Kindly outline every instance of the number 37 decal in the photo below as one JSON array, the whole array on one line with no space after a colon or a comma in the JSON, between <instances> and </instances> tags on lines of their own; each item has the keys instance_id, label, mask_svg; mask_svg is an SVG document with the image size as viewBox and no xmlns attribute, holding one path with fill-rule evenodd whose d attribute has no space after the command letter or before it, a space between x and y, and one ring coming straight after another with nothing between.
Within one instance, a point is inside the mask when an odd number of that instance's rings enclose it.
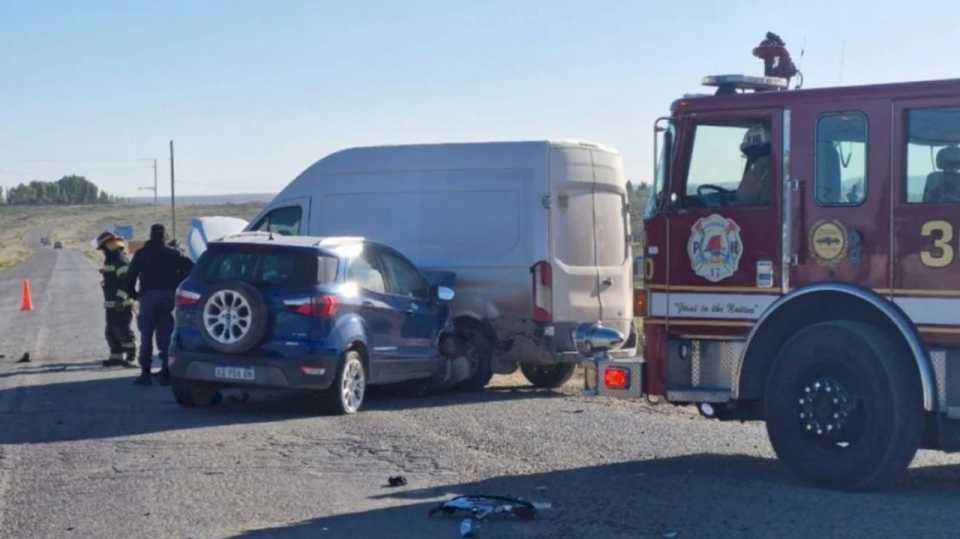
<instances>
[{"instance_id":1,"label":"number 37 decal","mask_svg":"<svg viewBox=\"0 0 960 539\"><path fill-rule=\"evenodd\" d=\"M925 248L920 254L921 261L925 266L937 268L941 268L950 265L953 261L955 256L955 252L952 242L954 238L954 231L953 227L949 222L941 220L935 220L924 223L921 228L921 235L925 237L931 237L933 241L932 247Z\"/></svg>"}]
</instances>

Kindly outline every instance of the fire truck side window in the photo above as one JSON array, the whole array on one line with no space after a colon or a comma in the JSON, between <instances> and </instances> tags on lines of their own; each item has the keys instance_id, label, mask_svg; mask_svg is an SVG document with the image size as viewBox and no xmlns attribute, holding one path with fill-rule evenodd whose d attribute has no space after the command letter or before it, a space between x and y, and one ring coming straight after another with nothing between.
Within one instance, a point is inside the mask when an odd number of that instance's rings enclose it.
<instances>
[{"instance_id":1,"label":"fire truck side window","mask_svg":"<svg viewBox=\"0 0 960 539\"><path fill-rule=\"evenodd\" d=\"M820 118L817 125L816 154L816 197L819 205L859 205L865 200L867 187L866 169L867 135L867 119L863 113L840 113L824 115Z\"/></svg>"},{"instance_id":2,"label":"fire truck side window","mask_svg":"<svg viewBox=\"0 0 960 539\"><path fill-rule=\"evenodd\" d=\"M684 206L691 207L765 206L769 203L771 183L773 179L771 139L769 125L764 122L744 122L733 124L700 124L696 128L685 191Z\"/></svg>"},{"instance_id":3,"label":"fire truck side window","mask_svg":"<svg viewBox=\"0 0 960 539\"><path fill-rule=\"evenodd\" d=\"M960 107L944 108L915 109L908 111L908 132L906 170L906 189L908 202L934 204L960 204Z\"/></svg>"}]
</instances>

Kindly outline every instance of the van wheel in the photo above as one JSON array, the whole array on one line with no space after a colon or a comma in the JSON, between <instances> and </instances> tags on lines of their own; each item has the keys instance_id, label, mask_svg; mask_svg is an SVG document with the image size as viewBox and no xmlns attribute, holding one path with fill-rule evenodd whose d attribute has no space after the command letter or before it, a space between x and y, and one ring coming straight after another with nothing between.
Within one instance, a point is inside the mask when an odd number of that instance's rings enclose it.
<instances>
[{"instance_id":1,"label":"van wheel","mask_svg":"<svg viewBox=\"0 0 960 539\"><path fill-rule=\"evenodd\" d=\"M525 377L535 386L541 388L558 388L562 386L571 379L575 371L576 363L560 363L552 365L537 365L525 363L521 363L520 368Z\"/></svg>"},{"instance_id":2,"label":"van wheel","mask_svg":"<svg viewBox=\"0 0 960 539\"><path fill-rule=\"evenodd\" d=\"M222 401L222 396L217 386L207 383L176 378L171 379L171 388L174 394L175 399L182 407L199 407L214 406L218 404Z\"/></svg>"},{"instance_id":3,"label":"van wheel","mask_svg":"<svg viewBox=\"0 0 960 539\"><path fill-rule=\"evenodd\" d=\"M892 483L905 471L920 445L924 423L920 379L908 358L898 357L896 344L875 327L858 322L832 321L816 324L802 330L788 341L777 354L767 381L764 400L767 430L772 445L779 458L800 477L822 486L853 489L873 489Z\"/></svg>"},{"instance_id":4,"label":"van wheel","mask_svg":"<svg viewBox=\"0 0 960 539\"><path fill-rule=\"evenodd\" d=\"M339 365L331 387L321 392L321 403L324 409L331 413L341 415L355 414L363 404L367 385L365 369L360 352L348 349Z\"/></svg>"},{"instance_id":5,"label":"van wheel","mask_svg":"<svg viewBox=\"0 0 960 539\"><path fill-rule=\"evenodd\" d=\"M478 392L483 390L493 377L493 345L478 327L469 327L459 331L466 344L465 354L470 365L471 376L456 386L460 389L469 392Z\"/></svg>"}]
</instances>

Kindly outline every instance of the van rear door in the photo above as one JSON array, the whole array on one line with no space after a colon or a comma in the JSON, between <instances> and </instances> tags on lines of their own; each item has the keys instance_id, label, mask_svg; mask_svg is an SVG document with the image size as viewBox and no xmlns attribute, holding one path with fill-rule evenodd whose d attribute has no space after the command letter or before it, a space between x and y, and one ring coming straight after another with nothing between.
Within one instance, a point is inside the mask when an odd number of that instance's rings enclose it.
<instances>
[{"instance_id":1,"label":"van rear door","mask_svg":"<svg viewBox=\"0 0 960 539\"><path fill-rule=\"evenodd\" d=\"M629 336L632 317L632 283L628 247L629 229L626 210L626 191L620 155L588 145L555 147L551 149L550 172L550 218L553 320L560 323L568 322L602 321Z\"/></svg>"},{"instance_id":2,"label":"van rear door","mask_svg":"<svg viewBox=\"0 0 960 539\"><path fill-rule=\"evenodd\" d=\"M629 231L629 215L627 209L627 195L620 156L612 153L592 150L595 182L594 195L594 227L598 281L598 295L600 299L600 319L606 326L615 328L629 337L633 315L633 282L628 245Z\"/></svg>"},{"instance_id":3,"label":"van rear door","mask_svg":"<svg viewBox=\"0 0 960 539\"><path fill-rule=\"evenodd\" d=\"M552 292L551 313L553 322L599 321L601 315L596 260L594 176L591 152L589 148L569 146L551 148L549 177L550 209L550 262L552 277Z\"/></svg>"}]
</instances>

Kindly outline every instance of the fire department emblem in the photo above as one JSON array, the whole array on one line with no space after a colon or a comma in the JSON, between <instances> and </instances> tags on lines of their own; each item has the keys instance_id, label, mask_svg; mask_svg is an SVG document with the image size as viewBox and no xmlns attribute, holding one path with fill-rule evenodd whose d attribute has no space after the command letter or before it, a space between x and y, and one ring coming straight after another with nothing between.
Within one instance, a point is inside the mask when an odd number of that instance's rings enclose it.
<instances>
[{"instance_id":1,"label":"fire department emblem","mask_svg":"<svg viewBox=\"0 0 960 539\"><path fill-rule=\"evenodd\" d=\"M695 222L691 229L691 233L687 246L687 251L695 274L711 282L718 282L731 276L737 271L743 247L740 235L740 227L734 221L717 214L713 214Z\"/></svg>"},{"instance_id":2,"label":"fire department emblem","mask_svg":"<svg viewBox=\"0 0 960 539\"><path fill-rule=\"evenodd\" d=\"M827 266L834 266L846 258L848 247L848 234L846 228L838 221L829 221L823 220L818 222L811 228L809 241L815 258L819 264Z\"/></svg>"}]
</instances>

